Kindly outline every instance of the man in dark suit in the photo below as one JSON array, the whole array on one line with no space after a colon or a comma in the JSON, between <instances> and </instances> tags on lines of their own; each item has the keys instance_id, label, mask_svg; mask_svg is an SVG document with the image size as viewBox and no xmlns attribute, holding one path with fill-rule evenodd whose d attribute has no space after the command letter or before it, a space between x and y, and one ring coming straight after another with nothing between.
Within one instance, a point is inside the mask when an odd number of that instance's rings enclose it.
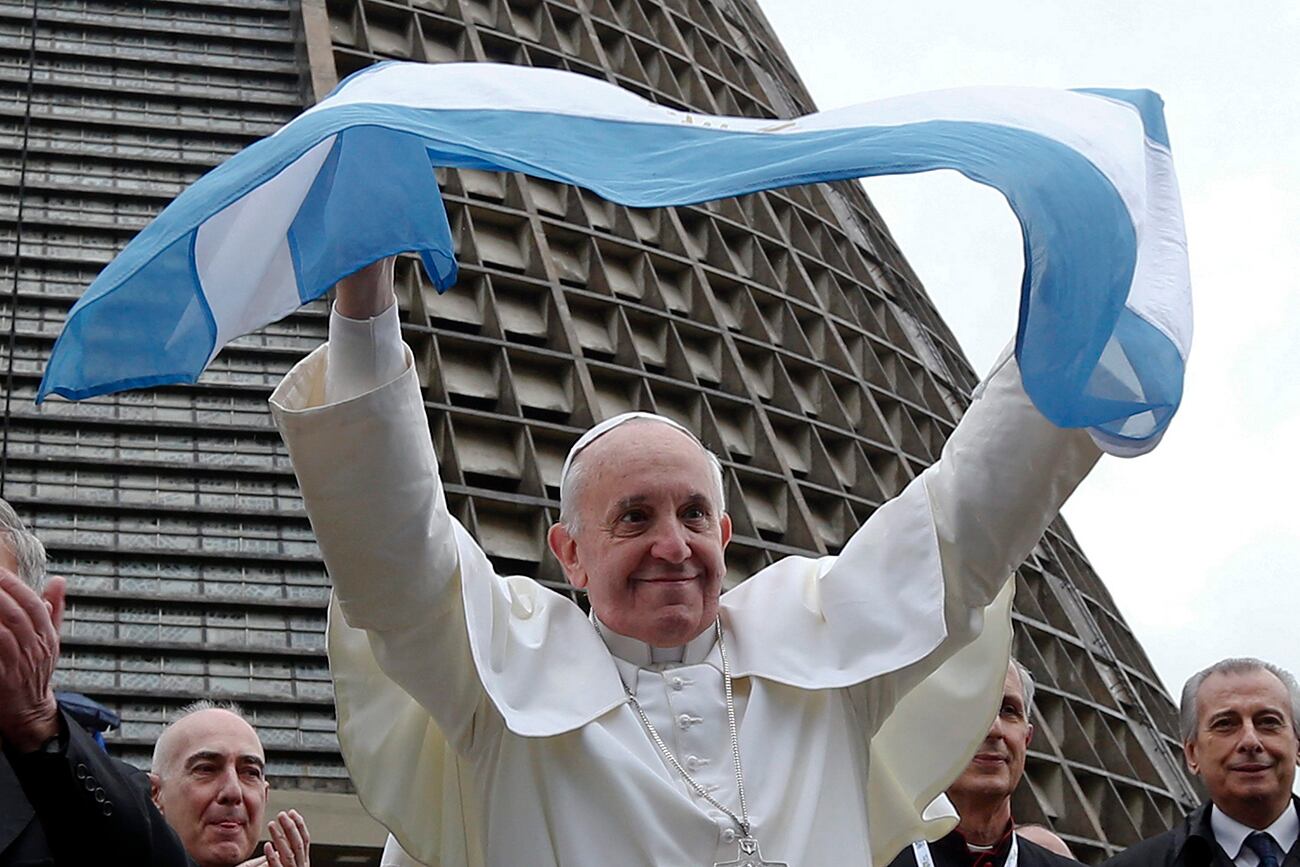
<instances>
[{"instance_id":1,"label":"man in dark suit","mask_svg":"<svg viewBox=\"0 0 1300 867\"><path fill-rule=\"evenodd\" d=\"M1291 673L1258 659L1225 659L1191 677L1183 690L1180 713L1185 759L1190 770L1201 778L1210 798L1170 831L1144 841L1105 863L1114 867L1300 867L1300 816L1292 791L1300 750L1300 688Z\"/></svg>"},{"instance_id":2,"label":"man in dark suit","mask_svg":"<svg viewBox=\"0 0 1300 867\"><path fill-rule=\"evenodd\" d=\"M62 579L45 579L45 551L4 500L0 500L0 787L0 867L110 863L187 866L186 853L177 837L150 803L149 779L141 772L107 756L87 732L57 706L49 682L58 657L58 631L63 612L64 586Z\"/></svg>"},{"instance_id":3,"label":"man in dark suit","mask_svg":"<svg viewBox=\"0 0 1300 867\"><path fill-rule=\"evenodd\" d=\"M888 867L1025 867L1061 867L1078 863L1017 834L1011 812L1011 798L1023 775L1027 747L1033 735L1033 725L1029 722L1034 690L1033 676L1018 661L1012 660L1005 677L1003 698L997 715L978 751L960 777L948 788L946 795L959 814L959 824L955 830L934 843L918 842L904 850ZM1048 830L1041 829L1054 846L1069 851L1063 842Z\"/></svg>"}]
</instances>

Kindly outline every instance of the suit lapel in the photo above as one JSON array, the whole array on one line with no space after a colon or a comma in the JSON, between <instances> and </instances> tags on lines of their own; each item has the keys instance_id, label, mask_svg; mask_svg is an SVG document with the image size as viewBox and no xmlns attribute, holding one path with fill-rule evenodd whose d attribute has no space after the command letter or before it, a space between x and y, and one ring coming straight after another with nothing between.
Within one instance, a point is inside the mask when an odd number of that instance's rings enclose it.
<instances>
[{"instance_id":1,"label":"suit lapel","mask_svg":"<svg viewBox=\"0 0 1300 867\"><path fill-rule=\"evenodd\" d=\"M0 808L0 853L4 852L35 818L34 810L6 758L0 755Z\"/></svg>"}]
</instances>

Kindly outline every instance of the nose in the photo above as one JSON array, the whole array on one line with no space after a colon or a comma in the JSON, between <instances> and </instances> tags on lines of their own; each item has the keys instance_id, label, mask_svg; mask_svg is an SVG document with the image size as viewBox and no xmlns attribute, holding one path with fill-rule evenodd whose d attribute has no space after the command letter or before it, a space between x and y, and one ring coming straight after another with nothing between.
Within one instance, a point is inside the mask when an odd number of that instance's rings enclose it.
<instances>
[{"instance_id":1,"label":"nose","mask_svg":"<svg viewBox=\"0 0 1300 867\"><path fill-rule=\"evenodd\" d=\"M668 520L662 522L656 529L656 534L651 547L651 555L667 563L680 564L684 562L690 557L691 549L688 540L687 531L677 520Z\"/></svg>"},{"instance_id":2,"label":"nose","mask_svg":"<svg viewBox=\"0 0 1300 867\"><path fill-rule=\"evenodd\" d=\"M243 790L239 780L237 768L230 766L220 778L220 786L217 796L217 802L224 804L237 804L243 800Z\"/></svg>"},{"instance_id":3,"label":"nose","mask_svg":"<svg viewBox=\"0 0 1300 867\"><path fill-rule=\"evenodd\" d=\"M1251 721L1247 720L1243 723L1241 740L1240 738L1238 745L1238 750L1244 752L1254 753L1263 751L1263 744L1258 732L1254 725Z\"/></svg>"}]
</instances>

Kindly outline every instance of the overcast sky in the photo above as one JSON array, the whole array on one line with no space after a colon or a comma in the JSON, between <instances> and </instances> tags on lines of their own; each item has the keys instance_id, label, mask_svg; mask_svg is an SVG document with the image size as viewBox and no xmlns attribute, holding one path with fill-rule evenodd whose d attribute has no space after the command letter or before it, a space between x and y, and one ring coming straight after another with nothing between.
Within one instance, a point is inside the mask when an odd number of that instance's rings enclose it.
<instances>
[{"instance_id":1,"label":"overcast sky","mask_svg":"<svg viewBox=\"0 0 1300 867\"><path fill-rule=\"evenodd\" d=\"M1300 457L1300 367L1296 354L1300 314L1300 9L1296 0L1253 0L1249 3L1092 0L1088 2L895 2L891 0L758 0L821 109L925 90L979 84L1146 87L1162 94L1186 213L1196 324L1183 405L1162 445L1150 455L1129 462L1107 457L1066 507L1066 518L1168 687L1177 692L1188 675L1224 655L1255 655L1300 672L1300 593L1295 580L1300 562ZM977 369L984 371L1013 333L1022 262L1018 226L1001 196L949 172L867 181L868 192Z\"/></svg>"}]
</instances>

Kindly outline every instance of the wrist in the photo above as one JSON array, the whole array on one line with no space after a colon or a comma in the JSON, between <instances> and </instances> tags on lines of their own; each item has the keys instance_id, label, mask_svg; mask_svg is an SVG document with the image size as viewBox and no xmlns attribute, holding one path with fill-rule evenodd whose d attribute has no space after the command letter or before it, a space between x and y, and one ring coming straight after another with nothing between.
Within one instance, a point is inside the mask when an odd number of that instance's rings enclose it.
<instances>
[{"instance_id":1,"label":"wrist","mask_svg":"<svg viewBox=\"0 0 1300 867\"><path fill-rule=\"evenodd\" d=\"M50 740L58 737L60 733L58 707L51 693L41 707L24 716L18 724L6 727L3 737L4 743L9 750L19 754L35 752Z\"/></svg>"},{"instance_id":2,"label":"wrist","mask_svg":"<svg viewBox=\"0 0 1300 867\"><path fill-rule=\"evenodd\" d=\"M397 302L394 290L394 279L395 257L387 257L339 280L335 287L336 294L335 309L342 315L350 319L363 320L373 318Z\"/></svg>"}]
</instances>

